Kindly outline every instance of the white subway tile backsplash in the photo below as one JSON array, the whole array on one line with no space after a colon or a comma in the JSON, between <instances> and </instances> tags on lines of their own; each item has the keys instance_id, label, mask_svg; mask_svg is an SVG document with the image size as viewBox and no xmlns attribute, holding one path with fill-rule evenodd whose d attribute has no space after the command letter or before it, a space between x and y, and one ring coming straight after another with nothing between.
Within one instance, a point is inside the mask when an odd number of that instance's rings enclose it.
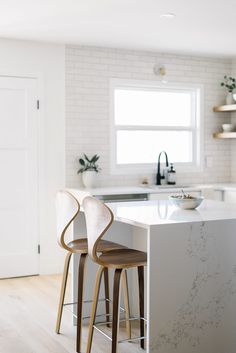
<instances>
[{"instance_id":1,"label":"white subway tile backsplash","mask_svg":"<svg viewBox=\"0 0 236 353\"><path fill-rule=\"evenodd\" d=\"M184 183L215 182L227 182L231 180L231 153L236 165L236 141L214 140L211 132L218 130L223 122L229 122L229 115L214 114L211 107L224 102L225 91L219 86L224 75L231 72L231 61L227 59L198 57L149 52L81 46L67 46L66 51L66 172L67 186L78 187L80 179L77 174L78 164L78 159L84 152L91 155L97 153L101 156L99 163L101 167L100 180L100 185L133 185L139 183L144 176L148 176L150 181L154 182L155 169L151 175L143 173L135 175L111 175L110 171L109 100L109 78L121 78L143 80L156 80L153 70L154 64L164 64L167 70L169 79L174 82L186 82L204 85L204 155L211 156L212 164L199 173L181 173L177 170L179 181ZM232 170L232 178L236 180L236 166ZM236 61L233 66L236 73Z\"/></svg>"}]
</instances>

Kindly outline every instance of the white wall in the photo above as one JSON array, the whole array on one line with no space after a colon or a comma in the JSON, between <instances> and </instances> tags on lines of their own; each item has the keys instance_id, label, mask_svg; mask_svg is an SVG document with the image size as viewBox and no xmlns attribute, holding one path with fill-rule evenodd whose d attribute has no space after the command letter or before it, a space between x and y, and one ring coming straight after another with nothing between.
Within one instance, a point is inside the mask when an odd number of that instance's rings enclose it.
<instances>
[{"instance_id":1,"label":"white wall","mask_svg":"<svg viewBox=\"0 0 236 353\"><path fill-rule=\"evenodd\" d=\"M236 183L236 140L232 140L231 143L231 181L235 183ZM232 62L232 77L236 78L236 59L233 59ZM235 112L231 114L232 119L232 123L236 124L236 114Z\"/></svg>"},{"instance_id":2,"label":"white wall","mask_svg":"<svg viewBox=\"0 0 236 353\"><path fill-rule=\"evenodd\" d=\"M142 176L147 175L154 182L155 169L151 175L145 173L138 175L111 175L109 161L110 144L109 135L109 78L119 78L147 80L158 80L153 72L153 68L156 63L162 64L166 67L169 81L190 83L204 85L204 139L203 143L204 157L208 159L209 165L204 167L204 171L189 173L177 171L178 181L182 183L229 182L231 177L230 162L231 146L230 141L216 140L212 138L212 133L221 127L222 117L211 110L213 106L224 102L225 90L219 86L224 75L231 72L231 61L227 59L198 57L174 55L150 52L78 46L66 46L66 181L67 185L75 187L79 185L79 179L76 173L78 166L78 157L84 152L91 155L97 153L101 156L100 163L102 169L100 180L100 185L134 185L140 182ZM229 121L226 113L224 121Z\"/></svg>"},{"instance_id":3,"label":"white wall","mask_svg":"<svg viewBox=\"0 0 236 353\"><path fill-rule=\"evenodd\" d=\"M65 185L65 179L64 175L65 168L64 164L65 158L65 140L64 136L65 126L64 114L65 78L65 51L63 45L41 44L32 42L8 40L0 39L0 73L14 74L19 75L36 74L42 77L42 87L40 125L40 167L39 171L40 179L39 191L40 195L40 242L41 246L40 269L40 273L52 273L62 271L64 253L58 246L56 240L54 199L56 191Z\"/></svg>"}]
</instances>

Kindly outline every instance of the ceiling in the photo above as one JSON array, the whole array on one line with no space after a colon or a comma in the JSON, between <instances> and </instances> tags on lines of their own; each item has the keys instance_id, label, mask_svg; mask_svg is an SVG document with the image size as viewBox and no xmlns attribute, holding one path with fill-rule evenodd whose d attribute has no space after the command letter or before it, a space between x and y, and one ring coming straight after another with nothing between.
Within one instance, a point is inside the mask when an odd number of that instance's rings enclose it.
<instances>
[{"instance_id":1,"label":"ceiling","mask_svg":"<svg viewBox=\"0 0 236 353\"><path fill-rule=\"evenodd\" d=\"M236 27L235 15L236 11L236 0L230 0L120 0L0 0L0 37L7 38L35 40L60 43L90 45L171 52L195 54L200 54L231 57L236 56L236 47L235 43ZM176 17L169 19L159 17L165 13L174 13Z\"/></svg>"}]
</instances>

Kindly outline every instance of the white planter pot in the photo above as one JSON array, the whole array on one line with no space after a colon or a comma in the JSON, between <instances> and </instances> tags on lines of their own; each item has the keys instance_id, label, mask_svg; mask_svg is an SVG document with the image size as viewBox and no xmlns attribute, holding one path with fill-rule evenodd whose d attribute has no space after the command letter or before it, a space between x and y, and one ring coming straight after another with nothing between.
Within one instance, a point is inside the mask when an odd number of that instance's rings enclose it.
<instances>
[{"instance_id":1,"label":"white planter pot","mask_svg":"<svg viewBox=\"0 0 236 353\"><path fill-rule=\"evenodd\" d=\"M82 179L83 183L86 188L91 188L96 187L97 183L97 172L93 171L86 171L82 173Z\"/></svg>"},{"instance_id":2,"label":"white planter pot","mask_svg":"<svg viewBox=\"0 0 236 353\"><path fill-rule=\"evenodd\" d=\"M226 98L226 105L234 104L235 102L233 96L234 95L230 92L228 92Z\"/></svg>"}]
</instances>

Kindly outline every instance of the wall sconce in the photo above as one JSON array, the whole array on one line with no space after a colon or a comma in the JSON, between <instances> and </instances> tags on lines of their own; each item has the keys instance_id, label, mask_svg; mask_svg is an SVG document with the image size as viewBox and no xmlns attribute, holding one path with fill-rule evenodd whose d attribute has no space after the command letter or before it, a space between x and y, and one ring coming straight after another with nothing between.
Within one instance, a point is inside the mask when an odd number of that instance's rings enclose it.
<instances>
[{"instance_id":1,"label":"wall sconce","mask_svg":"<svg viewBox=\"0 0 236 353\"><path fill-rule=\"evenodd\" d=\"M160 76L160 79L163 84L167 83L168 82L167 77L166 69L164 65L159 66L158 64L154 66L153 71L156 76Z\"/></svg>"}]
</instances>

